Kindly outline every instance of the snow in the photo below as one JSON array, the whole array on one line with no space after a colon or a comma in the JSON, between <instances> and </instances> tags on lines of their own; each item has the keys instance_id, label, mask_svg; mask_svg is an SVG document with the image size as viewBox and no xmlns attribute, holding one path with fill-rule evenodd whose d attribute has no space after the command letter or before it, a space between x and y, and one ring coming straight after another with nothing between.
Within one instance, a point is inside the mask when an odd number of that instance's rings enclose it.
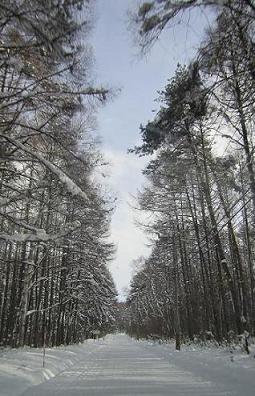
<instances>
[{"instance_id":1,"label":"snow","mask_svg":"<svg viewBox=\"0 0 255 396\"><path fill-rule=\"evenodd\" d=\"M48 234L44 229L40 229L33 226L29 224L25 224L17 219L15 219L15 223L20 225L20 226L33 231L33 233L20 233L16 232L13 234L8 234L0 231L0 238L6 241L15 242L44 242L55 241L64 237L68 235L72 231L81 226L79 220L72 223L67 223L63 229L57 233Z\"/></svg>"},{"instance_id":2,"label":"snow","mask_svg":"<svg viewBox=\"0 0 255 396\"><path fill-rule=\"evenodd\" d=\"M14 349L4 348L0 350L0 396L17 396L22 394L27 389L51 379L64 370L66 370L81 360L81 358L86 357L97 348L93 340L87 340L82 344L78 345L55 347L57 348L46 348L45 353L45 367L43 368L43 348L31 348L27 347L18 349Z\"/></svg>"},{"instance_id":3,"label":"snow","mask_svg":"<svg viewBox=\"0 0 255 396\"><path fill-rule=\"evenodd\" d=\"M202 345L197 345L193 344L187 345L182 345L181 351L176 351L174 343L159 345L159 344L146 341L142 341L147 348L153 349L155 353L159 353L170 361L174 361L177 366L182 370L186 370L192 373L195 377L199 377L218 385L220 388L224 389L224 395L249 396L254 396L255 382L255 344L250 345L250 356L243 351L240 346L232 347L223 346L219 348L212 344Z\"/></svg>"},{"instance_id":4,"label":"snow","mask_svg":"<svg viewBox=\"0 0 255 396\"><path fill-rule=\"evenodd\" d=\"M229 349L212 347L208 348L192 345L184 346L180 352L175 351L174 344L161 344L144 341L136 341L123 334L115 334L95 342L90 340L80 345L46 349L45 368L42 368L42 350L28 348L17 350L3 349L0 354L0 396L52 396L58 394L64 396L82 396L86 395L103 396L136 396L147 395L162 396L166 395L181 396L254 396L255 380L255 346L251 347L252 352L249 356L237 349L231 353Z\"/></svg>"},{"instance_id":5,"label":"snow","mask_svg":"<svg viewBox=\"0 0 255 396\"><path fill-rule=\"evenodd\" d=\"M20 149L24 152L35 158L47 168L56 176L58 177L60 181L64 184L69 193L73 196L78 196L83 199L83 200L88 201L88 197L86 193L75 183L74 183L68 175L66 175L64 171L63 171L55 165L42 156L39 152L35 152L32 148L30 148L19 141L14 139L9 136L1 135L3 137L15 146Z\"/></svg>"}]
</instances>

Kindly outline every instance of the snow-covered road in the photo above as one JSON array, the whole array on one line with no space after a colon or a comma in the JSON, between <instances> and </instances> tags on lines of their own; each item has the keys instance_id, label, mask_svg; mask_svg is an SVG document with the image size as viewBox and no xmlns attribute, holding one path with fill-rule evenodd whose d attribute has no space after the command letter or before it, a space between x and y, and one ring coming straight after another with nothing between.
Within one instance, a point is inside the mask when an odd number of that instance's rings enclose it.
<instances>
[{"instance_id":1,"label":"snow-covered road","mask_svg":"<svg viewBox=\"0 0 255 396\"><path fill-rule=\"evenodd\" d=\"M40 385L31 388L23 393L24 396L128 396L148 395L161 396L167 395L174 396L215 396L224 395L255 396L255 373L253 365L245 368L238 364L238 371L236 371L235 362L230 361L226 354L217 361L215 353L211 353L212 361L210 365L210 353L193 351L176 353L169 346L159 345L153 345L146 342L139 342L132 340L125 335L111 335L95 343L91 353L85 354L84 358L70 368L62 372L52 379Z\"/></svg>"}]
</instances>

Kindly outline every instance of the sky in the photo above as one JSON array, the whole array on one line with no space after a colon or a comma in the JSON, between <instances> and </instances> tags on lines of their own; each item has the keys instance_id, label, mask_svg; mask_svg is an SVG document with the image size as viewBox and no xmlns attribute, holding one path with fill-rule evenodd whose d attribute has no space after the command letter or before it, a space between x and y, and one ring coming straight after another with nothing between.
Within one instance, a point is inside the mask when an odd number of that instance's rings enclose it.
<instances>
[{"instance_id":1,"label":"sky","mask_svg":"<svg viewBox=\"0 0 255 396\"><path fill-rule=\"evenodd\" d=\"M127 10L135 10L140 0L97 0L95 10L95 26L90 41L94 49L95 63L94 70L96 83L110 88L117 93L104 107L99 110L97 119L98 123L97 132L100 136L102 141L101 150L109 164L105 181L112 192L117 198L116 209L113 215L111 227L111 239L117 247L115 257L110 267L120 298L124 299L124 290L128 287L133 272L131 262L141 256L148 256L150 249L148 240L141 227L137 227L136 223L140 212L134 209L136 205L135 196L146 182L142 174L142 170L150 158L140 158L132 154L127 154L127 150L140 143L139 124L145 124L155 115L152 111L158 109L158 104L154 101L158 96L157 92L163 89L167 82L173 75L178 63L188 63L194 56L203 36L204 29L209 26L209 20L204 12L196 10L187 14L182 22L166 30L158 41L146 56L142 57L136 44L132 33L129 29Z\"/></svg>"}]
</instances>

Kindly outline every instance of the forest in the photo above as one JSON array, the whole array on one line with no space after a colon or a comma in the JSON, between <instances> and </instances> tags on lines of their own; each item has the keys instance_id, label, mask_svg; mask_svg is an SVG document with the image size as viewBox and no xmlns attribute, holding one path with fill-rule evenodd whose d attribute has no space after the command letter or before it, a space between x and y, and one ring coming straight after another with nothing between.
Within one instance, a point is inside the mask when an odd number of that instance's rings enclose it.
<instances>
[{"instance_id":1,"label":"forest","mask_svg":"<svg viewBox=\"0 0 255 396\"><path fill-rule=\"evenodd\" d=\"M158 96L159 109L152 120L140 127L142 144L130 150L140 156L150 156L148 165L143 170L147 183L138 194L138 209L147 214L148 220L143 227L148 235L152 249L149 257L139 259L128 297L129 316L128 333L137 337L166 338L176 337L176 348L180 349L180 343L186 339L213 339L219 342L230 341L241 335L246 339L255 333L255 182L254 147L255 50L255 5L253 1L244 0L218 1L156 1L144 2L132 16L141 52L147 53L163 32L181 21L184 14L201 8L213 18L210 28L205 31L195 58L188 65L178 65L174 77L170 76L164 88Z\"/></svg>"},{"instance_id":2,"label":"forest","mask_svg":"<svg viewBox=\"0 0 255 396\"><path fill-rule=\"evenodd\" d=\"M199 9L208 14L211 26L205 32L195 56L189 64L178 64L174 76L169 76L164 89L158 92L156 113L148 123L140 126L140 143L128 151L138 156L147 156L149 160L143 172L147 182L137 194L137 210L147 217L142 227L148 236L151 252L148 257L138 257L126 303L117 304L117 292L109 266L116 249L110 238L110 223L116 200L102 184L98 176L105 163L95 134L97 110L113 96L110 89L95 85L92 73L94 60L89 38L94 23L93 0L2 0L0 4L0 313L0 346L20 347L27 345L35 347L77 343L98 334L103 335L118 328L137 338L168 339L175 337L177 350L185 340L210 339L220 343L240 338L245 340L248 352L248 338L255 335L255 177L254 150L255 56L255 3L249 0L198 1L158 0L143 2L129 14L137 47L146 55L164 32L176 23L180 23L184 14Z\"/></svg>"},{"instance_id":3,"label":"forest","mask_svg":"<svg viewBox=\"0 0 255 396\"><path fill-rule=\"evenodd\" d=\"M108 265L114 253L114 247L109 238L109 224L115 201L101 188L95 174L104 162L93 135L96 109L109 97L109 90L94 86L89 74L93 65L93 55L87 39L93 23L90 0L25 0L19 1L1 0L0 5L0 272L0 345L16 347L26 346L53 346L78 342L90 337L94 330L101 333L107 332L113 326L116 291Z\"/></svg>"}]
</instances>

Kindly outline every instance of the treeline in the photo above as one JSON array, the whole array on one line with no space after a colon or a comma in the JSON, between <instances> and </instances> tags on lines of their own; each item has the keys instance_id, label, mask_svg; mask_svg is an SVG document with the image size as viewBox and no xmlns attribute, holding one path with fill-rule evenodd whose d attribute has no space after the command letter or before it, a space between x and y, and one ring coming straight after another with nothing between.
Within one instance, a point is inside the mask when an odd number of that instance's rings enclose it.
<instances>
[{"instance_id":1,"label":"treeline","mask_svg":"<svg viewBox=\"0 0 255 396\"><path fill-rule=\"evenodd\" d=\"M254 155L255 45L254 39L255 17L254 2L243 1L201 2L170 2L166 1L149 1L140 7L135 20L138 25L142 48L147 48L170 22L188 8L215 4L215 20L200 47L196 59L187 66L178 66L174 77L170 79L159 97L160 109L153 120L141 127L142 145L133 150L139 155L154 154L144 172L148 183L139 194L138 200L140 209L150 214L149 221L145 226L151 238L152 250L151 255L142 261L139 269L132 281L128 302L131 316L129 332L137 336L157 335L166 338L175 337L179 348L181 337L192 339L196 336L214 337L219 341L230 339L236 334L255 334L255 276L254 272L255 246L255 188Z\"/></svg>"},{"instance_id":2,"label":"treeline","mask_svg":"<svg viewBox=\"0 0 255 396\"><path fill-rule=\"evenodd\" d=\"M113 326L116 292L107 264L113 255L114 247L108 240L108 232L112 203L95 180L95 173L102 161L90 132L93 128L93 120L97 104L106 100L108 93L104 88L94 88L90 82L91 51L87 39L91 24L91 5L89 0L33 0L1 0L0 5L0 272L0 344L16 347L26 345L36 346L47 345L51 346L78 342L90 336L94 330L105 332Z\"/></svg>"}]
</instances>

